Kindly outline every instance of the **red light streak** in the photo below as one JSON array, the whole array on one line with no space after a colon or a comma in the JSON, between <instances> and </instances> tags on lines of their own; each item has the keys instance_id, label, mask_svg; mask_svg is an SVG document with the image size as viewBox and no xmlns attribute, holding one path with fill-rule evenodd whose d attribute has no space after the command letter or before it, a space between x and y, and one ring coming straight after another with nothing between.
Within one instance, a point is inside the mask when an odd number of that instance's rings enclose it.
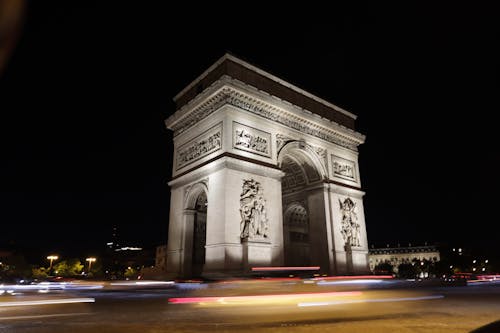
<instances>
[{"instance_id":1,"label":"red light streak","mask_svg":"<svg viewBox=\"0 0 500 333\"><path fill-rule=\"evenodd\" d=\"M252 271L309 271L318 270L321 268L318 266L299 266L297 267L252 267Z\"/></svg>"}]
</instances>

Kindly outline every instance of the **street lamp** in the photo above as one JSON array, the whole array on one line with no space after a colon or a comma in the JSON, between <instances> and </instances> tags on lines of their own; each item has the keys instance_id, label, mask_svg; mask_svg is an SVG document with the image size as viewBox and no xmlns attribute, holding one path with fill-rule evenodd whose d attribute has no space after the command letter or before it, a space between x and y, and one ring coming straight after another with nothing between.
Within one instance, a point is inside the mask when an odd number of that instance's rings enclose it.
<instances>
[{"instance_id":1,"label":"street lamp","mask_svg":"<svg viewBox=\"0 0 500 333\"><path fill-rule=\"evenodd\" d=\"M87 260L89 264L88 268L89 274L91 269L91 264L96 261L96 258L94 257L89 257L91 258L86 258L86 262Z\"/></svg>"},{"instance_id":2,"label":"street lamp","mask_svg":"<svg viewBox=\"0 0 500 333\"><path fill-rule=\"evenodd\" d=\"M49 271L50 272L52 268L53 261L58 259L58 256L56 255L51 255L47 256L47 259L50 260L50 264Z\"/></svg>"}]
</instances>

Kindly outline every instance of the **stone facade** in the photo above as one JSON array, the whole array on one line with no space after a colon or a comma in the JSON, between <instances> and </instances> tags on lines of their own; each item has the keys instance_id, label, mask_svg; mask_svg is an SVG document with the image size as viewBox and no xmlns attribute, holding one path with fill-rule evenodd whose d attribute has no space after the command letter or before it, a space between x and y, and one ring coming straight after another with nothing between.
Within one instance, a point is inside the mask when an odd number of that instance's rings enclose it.
<instances>
[{"instance_id":1,"label":"stone facade","mask_svg":"<svg viewBox=\"0 0 500 333\"><path fill-rule=\"evenodd\" d=\"M241 274L249 271L253 266L320 266L323 273L330 274L362 273L368 271L368 253L363 201L359 172L357 147L364 142L364 136L351 128L356 116L230 55L225 55L204 73L174 98L179 108L166 122L167 127L174 131L174 159L173 178L169 183L172 193L170 210L167 270L177 276L187 277L215 273ZM201 266L195 264L201 255Z\"/></svg>"},{"instance_id":2,"label":"stone facade","mask_svg":"<svg viewBox=\"0 0 500 333\"><path fill-rule=\"evenodd\" d=\"M426 246L393 247L379 248L371 248L369 251L369 262L370 270L373 272L376 266L382 263L388 263L392 265L396 274L398 271L398 266L401 264L409 264L426 260L433 262L440 261L440 253L436 246Z\"/></svg>"}]
</instances>

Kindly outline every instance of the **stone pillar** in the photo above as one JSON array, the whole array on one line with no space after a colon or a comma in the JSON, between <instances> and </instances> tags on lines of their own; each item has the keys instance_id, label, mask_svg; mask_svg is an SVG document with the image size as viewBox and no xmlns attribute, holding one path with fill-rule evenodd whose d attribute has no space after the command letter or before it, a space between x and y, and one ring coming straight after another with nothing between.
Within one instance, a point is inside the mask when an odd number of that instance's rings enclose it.
<instances>
[{"instance_id":1,"label":"stone pillar","mask_svg":"<svg viewBox=\"0 0 500 333\"><path fill-rule=\"evenodd\" d=\"M366 231L363 203L362 199L364 192L332 184L330 184L330 201L332 216L332 237L334 246L333 250L336 268L333 274L341 275L348 274L361 274L369 272L368 259L368 245ZM345 246L349 241L342 232L343 228L342 222L345 214L341 205L347 199L351 200L355 204L351 215L355 222L359 227L355 235L358 239L355 245Z\"/></svg>"},{"instance_id":2,"label":"stone pillar","mask_svg":"<svg viewBox=\"0 0 500 333\"><path fill-rule=\"evenodd\" d=\"M330 266L328 254L328 249L327 232L325 210L325 201L323 187L321 183L321 186L313 190L308 191L308 195L307 199L309 211L309 225L310 251L311 259L310 264L314 266L320 266L320 273L327 274L330 270Z\"/></svg>"},{"instance_id":3,"label":"stone pillar","mask_svg":"<svg viewBox=\"0 0 500 333\"><path fill-rule=\"evenodd\" d=\"M247 273L250 272L252 267L263 266L270 266L272 259L272 248L270 242L265 240L250 240L246 239L242 241L243 256L242 260L243 266L243 271Z\"/></svg>"},{"instance_id":4,"label":"stone pillar","mask_svg":"<svg viewBox=\"0 0 500 333\"><path fill-rule=\"evenodd\" d=\"M353 259L353 257L352 248L348 241L343 248L345 248L346 258L346 267L345 269L347 274L354 274Z\"/></svg>"}]
</instances>

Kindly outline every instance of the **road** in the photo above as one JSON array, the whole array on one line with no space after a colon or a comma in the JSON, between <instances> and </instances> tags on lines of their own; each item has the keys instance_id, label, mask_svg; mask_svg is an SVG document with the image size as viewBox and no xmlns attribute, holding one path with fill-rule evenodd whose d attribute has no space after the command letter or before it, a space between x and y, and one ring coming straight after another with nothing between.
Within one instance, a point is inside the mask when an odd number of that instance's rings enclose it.
<instances>
[{"instance_id":1,"label":"road","mask_svg":"<svg viewBox=\"0 0 500 333\"><path fill-rule=\"evenodd\" d=\"M35 332L152 332L199 332L203 331L226 332L425 332L470 332L490 323L500 320L500 284L480 284L464 286L445 286L403 281L333 281L286 280L282 281L239 281L220 283L181 283L164 286L115 286L115 288L50 290L43 293L22 292L0 296L0 332L30 333Z\"/></svg>"}]
</instances>

